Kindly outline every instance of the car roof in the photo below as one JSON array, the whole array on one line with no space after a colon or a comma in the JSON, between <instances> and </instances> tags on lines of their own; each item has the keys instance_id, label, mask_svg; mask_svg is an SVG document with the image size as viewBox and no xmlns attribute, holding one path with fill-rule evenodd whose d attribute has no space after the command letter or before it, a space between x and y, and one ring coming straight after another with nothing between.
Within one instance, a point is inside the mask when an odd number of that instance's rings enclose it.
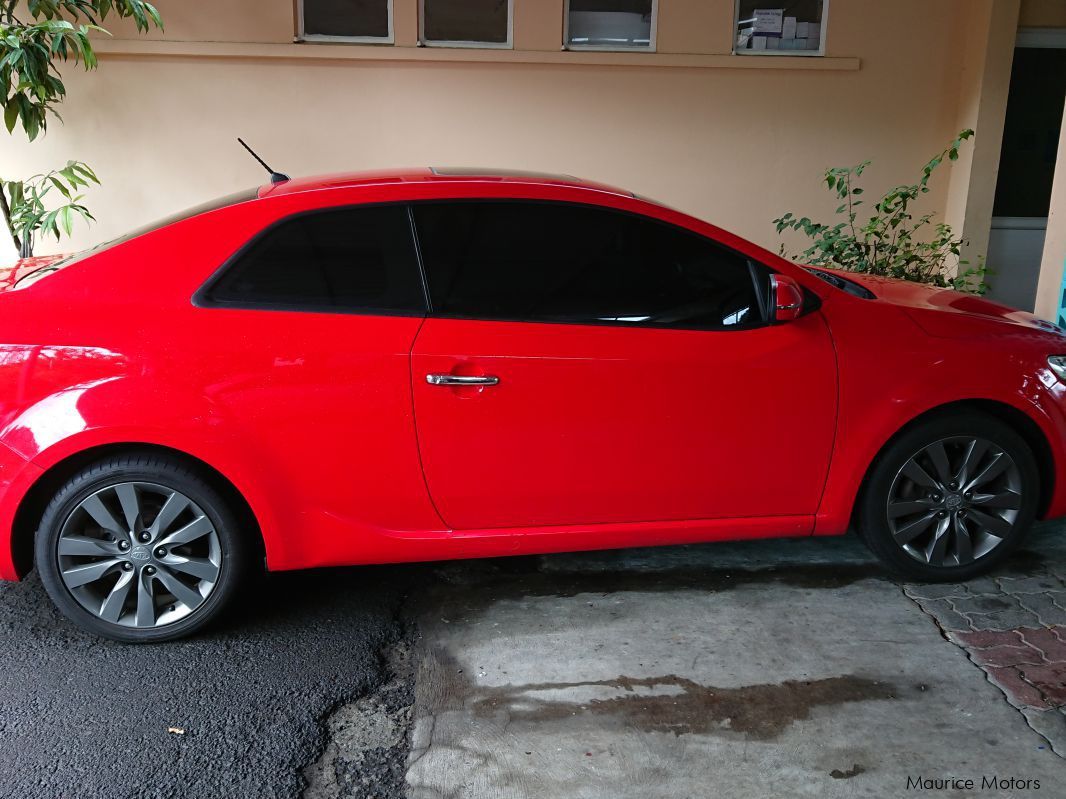
<instances>
[{"instance_id":1,"label":"car roof","mask_svg":"<svg viewBox=\"0 0 1066 799\"><path fill-rule=\"evenodd\" d=\"M259 198L331 189L353 188L362 186L407 183L485 182L566 187L604 192L626 197L635 197L633 193L619 188L567 175L560 175L527 171L468 167L429 167L400 170L384 170L343 173L297 178L275 184L268 184L259 189Z\"/></svg>"}]
</instances>

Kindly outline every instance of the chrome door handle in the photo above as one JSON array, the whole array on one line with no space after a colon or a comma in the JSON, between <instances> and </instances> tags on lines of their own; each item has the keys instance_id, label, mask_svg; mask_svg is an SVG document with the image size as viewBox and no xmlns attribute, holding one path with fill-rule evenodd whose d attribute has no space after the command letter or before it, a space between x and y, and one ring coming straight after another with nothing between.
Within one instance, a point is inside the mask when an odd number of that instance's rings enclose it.
<instances>
[{"instance_id":1,"label":"chrome door handle","mask_svg":"<svg viewBox=\"0 0 1066 799\"><path fill-rule=\"evenodd\" d=\"M495 386L500 382L498 377L494 376L470 376L447 374L426 374L426 382L431 385L448 386Z\"/></svg>"}]
</instances>

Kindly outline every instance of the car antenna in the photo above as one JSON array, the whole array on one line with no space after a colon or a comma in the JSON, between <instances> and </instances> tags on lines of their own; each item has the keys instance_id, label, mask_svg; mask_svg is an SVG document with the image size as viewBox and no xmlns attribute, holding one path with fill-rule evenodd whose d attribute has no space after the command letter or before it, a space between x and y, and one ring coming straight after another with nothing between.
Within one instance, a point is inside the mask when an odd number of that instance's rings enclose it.
<instances>
[{"instance_id":1,"label":"car antenna","mask_svg":"<svg viewBox=\"0 0 1066 799\"><path fill-rule=\"evenodd\" d=\"M255 159L261 165L270 173L271 184L276 184L289 181L290 177L286 174L274 171L242 138L238 137L237 140Z\"/></svg>"}]
</instances>

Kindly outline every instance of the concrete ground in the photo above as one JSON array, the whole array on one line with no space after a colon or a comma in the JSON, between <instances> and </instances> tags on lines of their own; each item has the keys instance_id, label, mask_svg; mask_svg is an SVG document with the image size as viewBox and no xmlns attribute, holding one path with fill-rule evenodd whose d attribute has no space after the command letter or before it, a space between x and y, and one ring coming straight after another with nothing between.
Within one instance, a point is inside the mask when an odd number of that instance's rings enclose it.
<instances>
[{"instance_id":1,"label":"concrete ground","mask_svg":"<svg viewBox=\"0 0 1066 799\"><path fill-rule=\"evenodd\" d=\"M1066 542L1066 528L1046 525L1002 573L966 586L902 586L888 579L854 539L768 542L554 556L511 563L449 564L439 568L444 583L422 597L418 621L423 635L408 778L411 799L474 797L658 797L897 796L909 793L908 780L962 779L946 795L1066 795L1066 636Z\"/></svg>"},{"instance_id":2,"label":"concrete ground","mask_svg":"<svg viewBox=\"0 0 1066 799\"><path fill-rule=\"evenodd\" d=\"M962 586L904 586L888 579L852 539L772 541L273 575L254 587L224 625L194 640L149 647L114 645L77 632L53 612L37 580L0 586L0 797L410 797L414 799L508 797L902 796L914 792L907 780L975 779L931 792L949 796L1066 796L1066 586L1066 524L1044 525L1000 574ZM982 779L1007 781L1007 788L981 789Z\"/></svg>"}]
</instances>

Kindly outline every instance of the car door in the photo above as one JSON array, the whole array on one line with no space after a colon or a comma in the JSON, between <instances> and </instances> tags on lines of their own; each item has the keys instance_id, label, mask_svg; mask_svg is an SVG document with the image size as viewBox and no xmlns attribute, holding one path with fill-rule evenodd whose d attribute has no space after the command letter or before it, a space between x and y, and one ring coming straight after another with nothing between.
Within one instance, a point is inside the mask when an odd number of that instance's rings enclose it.
<instances>
[{"instance_id":1,"label":"car door","mask_svg":"<svg viewBox=\"0 0 1066 799\"><path fill-rule=\"evenodd\" d=\"M768 270L696 233L651 218L591 205L518 201L469 201L416 204L413 210L433 311L418 334L412 354L413 393L423 468L434 504L449 527L469 529L724 518L814 515L825 479L835 423L836 365L830 336L820 313L812 312L788 324L767 325L765 303Z\"/></svg>"}]
</instances>

